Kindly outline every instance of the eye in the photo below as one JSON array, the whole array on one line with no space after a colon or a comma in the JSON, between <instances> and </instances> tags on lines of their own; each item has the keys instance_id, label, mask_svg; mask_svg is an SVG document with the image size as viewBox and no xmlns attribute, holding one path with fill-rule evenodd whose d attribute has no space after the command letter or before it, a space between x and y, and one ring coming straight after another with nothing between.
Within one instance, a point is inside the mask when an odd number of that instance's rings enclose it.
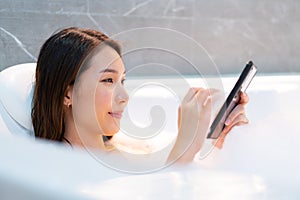
<instances>
[{"instance_id":1,"label":"eye","mask_svg":"<svg viewBox=\"0 0 300 200\"><path fill-rule=\"evenodd\" d=\"M125 78L121 80L121 84L124 85L124 82L127 80Z\"/></svg>"},{"instance_id":2,"label":"eye","mask_svg":"<svg viewBox=\"0 0 300 200\"><path fill-rule=\"evenodd\" d=\"M106 78L108 79L104 79L99 82L108 83L113 83L113 79L111 78Z\"/></svg>"}]
</instances>

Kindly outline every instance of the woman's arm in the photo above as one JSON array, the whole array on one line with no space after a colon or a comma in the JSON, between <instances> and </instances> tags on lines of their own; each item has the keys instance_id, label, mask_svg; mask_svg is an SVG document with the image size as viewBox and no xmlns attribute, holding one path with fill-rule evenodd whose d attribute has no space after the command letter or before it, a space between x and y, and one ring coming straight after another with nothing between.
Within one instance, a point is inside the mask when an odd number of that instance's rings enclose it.
<instances>
[{"instance_id":1,"label":"woman's arm","mask_svg":"<svg viewBox=\"0 0 300 200\"><path fill-rule=\"evenodd\" d=\"M176 160L176 162L181 163L186 163L191 162L194 158L195 154L200 150L204 142L209 126L211 111L211 107L212 103L210 98L209 91L202 88L191 88L186 95L183 100L179 109L178 116L178 135L174 146L169 155L168 162L172 162Z\"/></svg>"},{"instance_id":2,"label":"woman's arm","mask_svg":"<svg viewBox=\"0 0 300 200\"><path fill-rule=\"evenodd\" d=\"M205 139L207 135L211 117L211 111L212 107L211 96L212 90L208 90L201 88L191 88L188 92L183 100L179 109L178 116L178 135L174 146L170 153L168 158L168 162L187 163L192 162L196 153L199 152L203 145ZM222 148L224 141L226 136L234 126L248 123L248 120L245 115L245 110L244 106L249 101L248 97L245 93L241 93L241 99L239 103L231 113L228 117L226 121L226 126L221 135L219 139L213 142L214 146L218 148Z\"/></svg>"}]
</instances>

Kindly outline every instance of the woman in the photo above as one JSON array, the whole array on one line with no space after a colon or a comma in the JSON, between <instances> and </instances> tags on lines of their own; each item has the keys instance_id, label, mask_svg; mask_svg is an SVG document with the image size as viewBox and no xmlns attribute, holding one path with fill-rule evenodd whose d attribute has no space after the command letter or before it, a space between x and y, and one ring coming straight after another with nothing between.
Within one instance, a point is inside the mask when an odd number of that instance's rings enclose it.
<instances>
[{"instance_id":1,"label":"woman","mask_svg":"<svg viewBox=\"0 0 300 200\"><path fill-rule=\"evenodd\" d=\"M36 138L37 137L64 142L72 146L85 146L89 148L106 151L108 146L106 141L119 131L121 117L128 100L128 96L123 86L125 78L125 69L121 57L121 51L119 45L99 31L71 27L63 30L50 37L41 48L37 63L36 74L36 82L33 99L32 120ZM196 154L201 148L207 132L210 118L211 100L209 91L202 88L191 88L183 100L180 108L178 121L179 129L177 140L169 156L169 160L174 160L178 158L178 162L185 163L191 162ZM248 102L247 96L242 94L240 103L228 118L226 128L222 134L223 139L233 126L249 122L244 113L244 104ZM222 146L223 140L215 145Z\"/></svg>"}]
</instances>

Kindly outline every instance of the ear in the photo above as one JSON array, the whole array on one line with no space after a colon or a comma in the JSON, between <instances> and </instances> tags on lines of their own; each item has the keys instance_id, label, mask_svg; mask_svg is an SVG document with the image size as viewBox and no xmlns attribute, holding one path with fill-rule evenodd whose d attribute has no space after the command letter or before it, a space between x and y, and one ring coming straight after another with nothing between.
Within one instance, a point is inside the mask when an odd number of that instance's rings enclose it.
<instances>
[{"instance_id":1,"label":"ear","mask_svg":"<svg viewBox=\"0 0 300 200\"><path fill-rule=\"evenodd\" d=\"M70 107L72 104L73 87L74 86L70 86L70 84L67 88L64 98L64 105L68 107Z\"/></svg>"}]
</instances>

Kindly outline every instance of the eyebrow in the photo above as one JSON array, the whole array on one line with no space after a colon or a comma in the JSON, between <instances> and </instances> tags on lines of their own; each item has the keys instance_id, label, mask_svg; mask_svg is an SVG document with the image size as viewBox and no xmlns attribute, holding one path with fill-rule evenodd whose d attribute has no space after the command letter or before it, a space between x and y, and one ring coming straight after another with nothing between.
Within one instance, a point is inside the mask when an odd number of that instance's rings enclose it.
<instances>
[{"instance_id":1,"label":"eyebrow","mask_svg":"<svg viewBox=\"0 0 300 200\"><path fill-rule=\"evenodd\" d=\"M98 72L101 73L113 73L118 74L118 71L113 69L105 69ZM123 74L126 74L126 71L124 71Z\"/></svg>"}]
</instances>

